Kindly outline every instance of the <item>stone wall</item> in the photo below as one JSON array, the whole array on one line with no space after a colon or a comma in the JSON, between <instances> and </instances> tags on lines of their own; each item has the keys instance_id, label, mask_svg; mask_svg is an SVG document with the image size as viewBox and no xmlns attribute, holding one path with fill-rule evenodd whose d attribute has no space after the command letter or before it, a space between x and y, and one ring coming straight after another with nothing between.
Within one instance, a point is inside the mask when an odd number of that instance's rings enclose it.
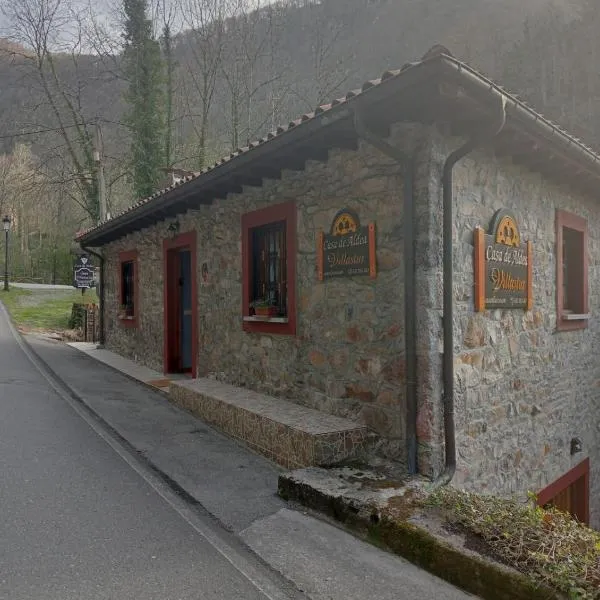
<instances>
[{"instance_id":1,"label":"stone wall","mask_svg":"<svg viewBox=\"0 0 600 600\"><path fill-rule=\"evenodd\" d=\"M198 374L289 399L362 422L386 438L382 451L400 458L404 450L405 424L404 387L402 185L399 166L370 147L362 145L358 151L331 151L328 163L309 162L305 172L284 171L280 181L266 180L261 188L245 188L243 192L179 216L179 233L194 230L198 232L197 265L208 264L208 283L197 272L199 324ZM106 315L106 347L161 371L163 366L163 238L168 237L170 220L138 232L107 246ZM297 207L297 336L245 333L242 328L241 217L245 212L293 200ZM316 236L319 229L328 230L337 211L345 207L355 210L363 223L376 222L378 278L357 277L318 282L316 276ZM123 328L116 318L118 299L118 251L139 250L140 317L137 329Z\"/></svg>"},{"instance_id":2,"label":"stone wall","mask_svg":"<svg viewBox=\"0 0 600 600\"><path fill-rule=\"evenodd\" d=\"M589 455L591 463L591 523L600 528L600 361L596 350L600 347L600 322L598 318L600 291L600 206L597 200L576 195L570 189L554 184L506 159L501 160L486 152L477 152L462 160L455 169L454 236L454 263L455 407L457 434L458 468L454 483L469 489L524 497L528 491L538 491L561 476ZM487 229L494 212L507 207L518 218L522 240L533 241L534 309L529 312L517 310L474 312L473 283L473 232L476 225ZM566 210L588 219L589 303L591 316L588 329L569 332L556 332L556 281L555 214L556 209ZM445 140L434 133L432 146L433 170L430 209L437 215L441 208L441 171L445 157L460 142ZM421 403L421 419L432 423L432 437L438 439L441 403L425 404L426 396ZM584 452L570 456L570 440L574 437L582 438ZM432 306L441 304L441 287L431 288ZM439 444L434 449L436 471L440 470L443 456ZM432 387L441 380L441 370L434 370L430 377ZM440 238L431 241L433 248L439 248ZM433 338L432 344L441 343L441 337Z\"/></svg>"},{"instance_id":3,"label":"stone wall","mask_svg":"<svg viewBox=\"0 0 600 600\"><path fill-rule=\"evenodd\" d=\"M387 439L382 449L393 457L403 457L405 421L404 320L402 229L402 184L399 166L364 144L358 152L333 151L327 163L308 162L305 172L284 172L281 178L179 216L179 232L198 231L197 265L208 264L208 282L198 277L199 337L198 374L288 399L364 423ZM592 522L600 526L600 467L598 390L600 381L600 364L593 350L600 344L600 326L595 318L600 294L600 205L506 160L496 159L491 152L478 151L463 159L455 168L454 202L455 390L458 466L455 483L469 489L524 497L528 491L539 491L588 456L591 460ZM415 246L416 250L418 435L420 471L436 476L443 468L442 355L442 169L445 158L461 141L443 137L435 128L419 131L396 128L393 142L414 150ZM249 211L292 200L296 202L298 219L297 288L298 321L296 337L243 332L241 309L241 215ZM168 220L107 246L107 347L161 371L163 363L163 239L170 236ZM534 241L534 310L473 312L473 231L477 225L485 227L498 209L509 208L518 218L523 239ZM590 323L586 330L556 333L555 210L567 210L588 219ZM344 206L356 210L364 223L376 221L378 276L374 281L366 277L317 282L315 243L317 231L328 229L335 213ZM125 329L117 322L118 252L135 248L140 252L140 313L138 329ZM570 439L581 437L585 452L570 457Z\"/></svg>"}]
</instances>

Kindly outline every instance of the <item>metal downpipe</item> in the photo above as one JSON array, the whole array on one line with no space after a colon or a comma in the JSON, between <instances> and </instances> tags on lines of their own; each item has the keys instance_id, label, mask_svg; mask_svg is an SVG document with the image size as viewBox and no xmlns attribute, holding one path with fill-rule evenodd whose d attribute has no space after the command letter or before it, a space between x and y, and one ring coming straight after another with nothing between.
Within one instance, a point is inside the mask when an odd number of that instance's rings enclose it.
<instances>
[{"instance_id":1,"label":"metal downpipe","mask_svg":"<svg viewBox=\"0 0 600 600\"><path fill-rule=\"evenodd\" d=\"M411 476L418 473L417 434L416 353L416 320L415 269L414 218L414 194L413 179L414 157L393 146L367 128L358 111L354 111L354 127L358 136L384 154L397 162L400 166L404 183L403 222L405 277L404 291L405 315L406 401L407 405L406 438L408 471Z\"/></svg>"},{"instance_id":2,"label":"metal downpipe","mask_svg":"<svg viewBox=\"0 0 600 600\"><path fill-rule=\"evenodd\" d=\"M456 469L456 439L454 409L454 352L453 319L453 196L453 170L456 163L482 144L496 137L503 130L506 120L506 98L500 97L501 105L497 116L490 130L474 136L468 141L449 155L444 164L442 180L443 196L443 394L445 457L445 463L444 470L434 483L435 487L446 485L453 479Z\"/></svg>"}]
</instances>

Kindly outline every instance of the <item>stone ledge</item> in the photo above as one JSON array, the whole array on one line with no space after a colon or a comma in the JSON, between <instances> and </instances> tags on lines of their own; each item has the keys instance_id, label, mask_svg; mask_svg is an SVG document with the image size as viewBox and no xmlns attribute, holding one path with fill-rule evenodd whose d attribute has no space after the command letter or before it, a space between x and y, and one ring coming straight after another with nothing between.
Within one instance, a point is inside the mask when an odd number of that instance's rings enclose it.
<instances>
[{"instance_id":1,"label":"stone ledge","mask_svg":"<svg viewBox=\"0 0 600 600\"><path fill-rule=\"evenodd\" d=\"M415 480L408 483L388 480L377 473L349 468L333 469L328 470L311 467L279 475L278 494L287 501L294 501L334 518L373 543L403 557L440 578L485 600L567 600L563 595L530 579L525 575L469 548L467 541L460 536L448 533L442 522L434 518L408 510L402 519L390 519L382 516L382 508L398 499L411 494L412 488L423 488L423 481Z\"/></svg>"},{"instance_id":2,"label":"stone ledge","mask_svg":"<svg viewBox=\"0 0 600 600\"><path fill-rule=\"evenodd\" d=\"M331 465L346 459L363 456L367 450L371 437L366 427L349 420L324 413L286 401L209 379L197 379L182 381L171 381L168 398L175 404L187 410L231 436L243 442L257 452L285 467L293 469L314 465Z\"/></svg>"}]
</instances>

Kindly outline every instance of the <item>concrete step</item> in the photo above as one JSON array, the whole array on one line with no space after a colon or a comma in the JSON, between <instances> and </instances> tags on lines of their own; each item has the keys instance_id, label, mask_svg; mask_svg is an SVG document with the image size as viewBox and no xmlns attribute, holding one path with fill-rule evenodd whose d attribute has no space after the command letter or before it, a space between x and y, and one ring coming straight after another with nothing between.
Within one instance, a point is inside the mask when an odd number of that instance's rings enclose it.
<instances>
[{"instance_id":1,"label":"concrete step","mask_svg":"<svg viewBox=\"0 0 600 600\"><path fill-rule=\"evenodd\" d=\"M290 402L219 382L211 379L173 380L169 388L169 398L175 404L187 410L231 436L241 441L259 453L287 468L294 469L309 466L323 466L335 464L342 460L362 456L365 452L371 438L366 427L347 419L334 416Z\"/></svg>"}]
</instances>

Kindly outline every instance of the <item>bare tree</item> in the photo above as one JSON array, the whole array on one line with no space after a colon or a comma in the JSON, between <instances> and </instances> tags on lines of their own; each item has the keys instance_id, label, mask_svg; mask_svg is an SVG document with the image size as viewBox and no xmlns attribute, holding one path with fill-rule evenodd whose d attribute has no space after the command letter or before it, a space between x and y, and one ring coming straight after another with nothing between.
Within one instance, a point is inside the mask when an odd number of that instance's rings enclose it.
<instances>
[{"instance_id":1,"label":"bare tree","mask_svg":"<svg viewBox=\"0 0 600 600\"><path fill-rule=\"evenodd\" d=\"M346 38L352 38L352 29L367 4L355 1L339 2L332 0L289 0L291 6L300 7L303 14L303 32L309 51L308 61L311 69L311 75L307 88L303 86L295 86L295 92L310 108L328 102L340 91L355 74L360 65L356 59L354 44L348 44Z\"/></svg>"},{"instance_id":2,"label":"bare tree","mask_svg":"<svg viewBox=\"0 0 600 600\"><path fill-rule=\"evenodd\" d=\"M18 144L12 154L0 155L0 210L2 214L10 214L12 219L11 270L13 275L49 282L56 282L62 267L63 281L70 262L70 246L72 233L80 222L83 215L82 211L73 210L71 199L66 194L64 185L56 186L26 145Z\"/></svg>"},{"instance_id":3,"label":"bare tree","mask_svg":"<svg viewBox=\"0 0 600 600\"><path fill-rule=\"evenodd\" d=\"M229 110L228 127L231 147L235 149L242 143L248 143L268 122L272 121L289 92L288 87L283 76L287 68L287 62L276 58L279 53L282 31L279 7L267 4L262 0L236 0L231 9L231 16L226 23L226 44L222 70L227 90Z\"/></svg>"},{"instance_id":4,"label":"bare tree","mask_svg":"<svg viewBox=\"0 0 600 600\"><path fill-rule=\"evenodd\" d=\"M26 47L26 52L12 52L14 64L24 69L39 85L53 121L52 125L62 140L61 158L66 158L70 164L73 181L78 189L78 201L94 223L99 219L99 211L96 167L93 156L93 131L84 112L82 96L89 79L78 75L82 52L83 26L81 18L72 8L67 0L1 0L0 9L10 22L12 39ZM63 61L68 55L75 77L63 78L57 60L58 55Z\"/></svg>"},{"instance_id":5,"label":"bare tree","mask_svg":"<svg viewBox=\"0 0 600 600\"><path fill-rule=\"evenodd\" d=\"M183 54L183 74L182 72L184 112L192 128L194 136L194 143L197 147L194 163L199 170L206 166L210 129L210 116L215 96L218 77L221 72L225 39L225 21L230 5L224 0L181 0L180 6L186 25L190 29L182 40L180 49Z\"/></svg>"}]
</instances>

